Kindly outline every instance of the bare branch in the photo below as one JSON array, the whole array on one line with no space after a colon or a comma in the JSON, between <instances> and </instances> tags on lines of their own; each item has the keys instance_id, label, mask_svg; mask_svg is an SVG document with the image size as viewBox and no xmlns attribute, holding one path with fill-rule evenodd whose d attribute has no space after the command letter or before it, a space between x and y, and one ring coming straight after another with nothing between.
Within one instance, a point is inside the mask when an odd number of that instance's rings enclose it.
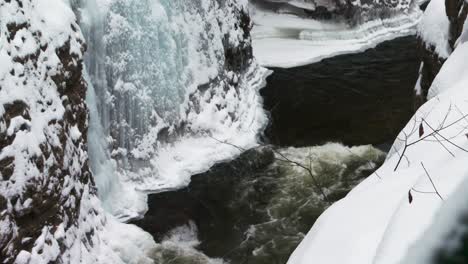
<instances>
[{"instance_id":1,"label":"bare branch","mask_svg":"<svg viewBox=\"0 0 468 264\"><path fill-rule=\"evenodd\" d=\"M425 120L425 116L421 120L421 124L426 124L433 131L425 135L414 141L409 143L408 140L409 136L406 132L402 132L405 137L404 140L397 138L399 141L404 141L404 145L401 155L397 150L396 153L400 156L394 169L395 172L397 170L404 156L409 162L409 160L405 155L408 148L422 141L434 141L429 138L433 137L435 142L438 142L450 155L455 156L453 152L449 150L443 142L448 142L448 143L465 152L468 152L468 150L465 149L452 142L452 138L448 138L442 135L441 132L446 129L451 127L456 124L462 120L464 120L468 122L467 118L468 114L464 114L460 111L458 107L455 106L462 115L462 117L447 125L445 125L446 121L447 121L448 117L452 110L452 104L450 104L449 108L443 119L441 123L436 130ZM410 135L414 133L416 125L413 124L413 128ZM439 139L438 137L442 138L443 140Z\"/></svg>"},{"instance_id":2,"label":"bare branch","mask_svg":"<svg viewBox=\"0 0 468 264\"><path fill-rule=\"evenodd\" d=\"M452 142L452 141L443 136L440 132L431 127L429 123L428 123L424 120L422 121L430 128L439 136L441 137L449 143L457 148L466 152L468 152L468 150L465 149Z\"/></svg>"},{"instance_id":3,"label":"bare branch","mask_svg":"<svg viewBox=\"0 0 468 264\"><path fill-rule=\"evenodd\" d=\"M412 189L411 187L411 190L418 193L427 194L435 194L437 193L433 191L431 192L425 191L421 191L417 190L413 187Z\"/></svg>"},{"instance_id":4,"label":"bare branch","mask_svg":"<svg viewBox=\"0 0 468 264\"><path fill-rule=\"evenodd\" d=\"M452 102L449 106L448 111L447 111L445 116L444 117L443 121L439 124L438 129L442 128L445 124L446 121L448 117L451 112L452 108ZM424 118L421 120L424 121Z\"/></svg>"},{"instance_id":5,"label":"bare branch","mask_svg":"<svg viewBox=\"0 0 468 264\"><path fill-rule=\"evenodd\" d=\"M405 132L402 133L405 135L405 141L404 139L405 145L403 149L401 154L398 153L398 151L396 151L399 156L398 162L397 163L394 169L395 172L398 169L399 165L400 164L402 159L405 155L405 153L408 147L407 138L408 138Z\"/></svg>"},{"instance_id":6,"label":"bare branch","mask_svg":"<svg viewBox=\"0 0 468 264\"><path fill-rule=\"evenodd\" d=\"M307 167L300 163L292 160L286 157L285 155L278 151L274 149L273 150L274 152L282 158L283 159L276 159L283 162L287 162L291 164L293 164L307 171L308 173L311 177L315 185L323 197L326 202L330 202L330 201L324 191L322 186L321 185L317 180L314 175L311 167Z\"/></svg>"},{"instance_id":7,"label":"bare branch","mask_svg":"<svg viewBox=\"0 0 468 264\"><path fill-rule=\"evenodd\" d=\"M222 141L213 137L210 134L209 137L216 141L220 143L226 144L236 148L243 152L247 150L243 148L233 144L226 141Z\"/></svg>"},{"instance_id":8,"label":"bare branch","mask_svg":"<svg viewBox=\"0 0 468 264\"><path fill-rule=\"evenodd\" d=\"M433 181L425 167L422 161L421 164L424 170L432 185L435 191L435 192L439 197L443 202L444 200L438 191Z\"/></svg>"}]
</instances>

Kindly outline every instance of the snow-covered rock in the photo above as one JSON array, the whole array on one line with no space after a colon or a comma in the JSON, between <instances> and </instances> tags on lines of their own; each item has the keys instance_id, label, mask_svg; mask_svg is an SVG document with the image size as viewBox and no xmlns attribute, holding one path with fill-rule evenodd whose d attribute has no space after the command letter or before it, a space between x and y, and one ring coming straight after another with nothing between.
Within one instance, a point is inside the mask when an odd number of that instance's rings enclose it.
<instances>
[{"instance_id":1,"label":"snow-covered rock","mask_svg":"<svg viewBox=\"0 0 468 264\"><path fill-rule=\"evenodd\" d=\"M59 0L18 0L0 2L0 263L151 263L146 256L155 244L151 237L138 228L122 224L111 217L107 217L101 207L88 164L87 145L88 111L85 100L87 86L82 74L83 62L82 57L86 46L73 12L66 2Z\"/></svg>"},{"instance_id":2,"label":"snow-covered rock","mask_svg":"<svg viewBox=\"0 0 468 264\"><path fill-rule=\"evenodd\" d=\"M424 264L457 259L461 264L465 262L462 239L466 239L466 183L468 179L466 160L468 156L467 122L468 79L466 74L468 53L468 43L461 37L429 90L430 98L416 113L397 138L383 166L375 173L358 186L345 198L332 206L319 218L306 237L290 258L288 264L323 263L376 263L399 263ZM441 5L433 0L428 9ZM430 10L428 14L442 14ZM429 18L437 21L441 18Z\"/></svg>"},{"instance_id":3,"label":"snow-covered rock","mask_svg":"<svg viewBox=\"0 0 468 264\"><path fill-rule=\"evenodd\" d=\"M464 23L468 12L468 4L463 0L446 1L444 0L435 0L430 2L418 27L418 36L420 43L420 56L422 61L419 80L415 88L418 98L417 104L422 104L427 98L429 89L444 63L450 55L455 47L458 39L461 37Z\"/></svg>"}]
</instances>

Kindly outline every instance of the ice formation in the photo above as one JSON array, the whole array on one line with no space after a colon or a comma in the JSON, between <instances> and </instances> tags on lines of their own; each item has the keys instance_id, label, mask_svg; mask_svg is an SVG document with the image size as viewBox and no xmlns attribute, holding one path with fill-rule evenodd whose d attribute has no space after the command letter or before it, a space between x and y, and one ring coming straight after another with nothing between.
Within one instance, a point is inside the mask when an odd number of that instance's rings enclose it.
<instances>
[{"instance_id":1,"label":"ice formation","mask_svg":"<svg viewBox=\"0 0 468 264\"><path fill-rule=\"evenodd\" d=\"M342 54L359 52L371 48L384 41L416 33L416 27L422 14L416 1L392 1L392 5L385 1L372 1L366 2L354 1L349 6L345 5L337 7L333 7L329 18L304 13L305 6L298 9L290 10L280 6L268 4L264 1L252 1L250 7L254 24L252 34L253 40L254 54L263 66L288 68L313 63L322 59ZM322 5L333 3L337 3L341 1L281 1L297 7L299 2Z\"/></svg>"},{"instance_id":2,"label":"ice formation","mask_svg":"<svg viewBox=\"0 0 468 264\"><path fill-rule=\"evenodd\" d=\"M86 63L90 81L96 92L95 108L91 107L91 114L100 116L100 124L94 122L92 115L90 133L95 133L94 125L101 130L98 145L111 146L100 150L91 148L91 166L96 170L98 187L106 209L123 220L140 217L146 212L146 193L182 187L188 183L192 174L205 170L215 163L238 155L240 151L220 142L227 140L245 149L256 145L258 133L267 122L258 93L269 71L258 66L251 56L251 45L249 36L250 22L247 14L246 2L198 0L189 2L160 0L148 1L133 1L129 0L101 1L88 0L75 3L89 47ZM102 161L102 157L112 157L113 161Z\"/></svg>"}]
</instances>

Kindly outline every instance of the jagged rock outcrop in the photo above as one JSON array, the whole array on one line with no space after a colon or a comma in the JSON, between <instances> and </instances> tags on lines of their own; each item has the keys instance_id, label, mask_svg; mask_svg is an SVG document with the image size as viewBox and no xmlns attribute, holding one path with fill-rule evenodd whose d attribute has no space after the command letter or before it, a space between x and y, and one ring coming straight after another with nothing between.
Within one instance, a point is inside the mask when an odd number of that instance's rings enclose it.
<instances>
[{"instance_id":1,"label":"jagged rock outcrop","mask_svg":"<svg viewBox=\"0 0 468 264\"><path fill-rule=\"evenodd\" d=\"M436 19L443 20L447 20L448 26L444 28L445 32L444 36L434 36L434 38L438 38L438 41L434 41L426 37L424 32L429 30L425 28L423 23L419 30L419 55L422 63L420 71L420 79L416 88L417 95L415 104L417 108L424 103L427 99L428 92L436 76L439 72L451 51L455 48L457 40L462 35L463 26L468 14L468 4L463 0L445 0L445 11L446 18L442 17L438 18L431 14L427 15L423 20L432 20ZM447 52L442 52L436 48L445 44ZM433 9L444 7L438 6L434 3L429 5L429 9L434 4ZM437 0L435 1L443 2L444 0ZM436 21L434 27L438 26Z\"/></svg>"}]
</instances>

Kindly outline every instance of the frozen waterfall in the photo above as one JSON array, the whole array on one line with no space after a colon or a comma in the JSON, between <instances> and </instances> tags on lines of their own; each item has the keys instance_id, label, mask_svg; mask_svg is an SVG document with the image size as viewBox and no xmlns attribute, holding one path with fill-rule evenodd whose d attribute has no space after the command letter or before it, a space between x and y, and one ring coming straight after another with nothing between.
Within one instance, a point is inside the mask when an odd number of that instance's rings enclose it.
<instances>
[{"instance_id":1,"label":"frozen waterfall","mask_svg":"<svg viewBox=\"0 0 468 264\"><path fill-rule=\"evenodd\" d=\"M250 42L239 23L242 10L247 10L246 3L240 4L233 1L201 0L190 1L174 0L84 0L74 5L88 44L86 67L89 78L88 102L91 115L89 134L89 153L101 200L108 211L123 220L141 217L147 209L146 200L147 193L177 188L188 184L191 175L205 170L218 161L234 158L241 151L221 142L226 141L245 148L256 146L258 134L264 127L267 119L262 107L258 91L264 84L268 71L260 67L251 57L241 63L241 67L234 67L226 52L250 50Z\"/></svg>"}]
</instances>

